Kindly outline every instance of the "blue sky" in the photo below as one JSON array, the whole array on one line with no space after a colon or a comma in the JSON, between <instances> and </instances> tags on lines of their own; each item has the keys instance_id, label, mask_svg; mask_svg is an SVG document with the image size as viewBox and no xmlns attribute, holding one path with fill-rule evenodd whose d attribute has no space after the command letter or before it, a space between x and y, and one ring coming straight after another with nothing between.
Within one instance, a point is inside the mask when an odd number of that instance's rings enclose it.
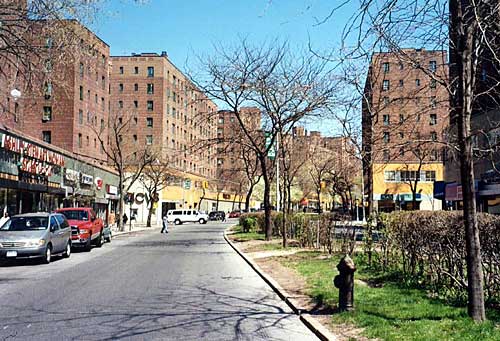
<instances>
[{"instance_id":1,"label":"blue sky","mask_svg":"<svg viewBox=\"0 0 500 341\"><path fill-rule=\"evenodd\" d=\"M339 44L340 34L346 20L355 9L354 5L348 5L324 24L315 25L319 20L323 20L339 2L324 0L167 0L142 0L143 4L138 4L131 0L109 0L101 18L92 29L106 42L111 45L111 55L128 55L132 53L167 51L172 62L182 69L193 67L196 62L196 56L212 53L214 43L230 44L238 41L241 36L254 43L276 39L288 40L292 47L306 50L309 40L316 50L327 51Z\"/></svg>"}]
</instances>

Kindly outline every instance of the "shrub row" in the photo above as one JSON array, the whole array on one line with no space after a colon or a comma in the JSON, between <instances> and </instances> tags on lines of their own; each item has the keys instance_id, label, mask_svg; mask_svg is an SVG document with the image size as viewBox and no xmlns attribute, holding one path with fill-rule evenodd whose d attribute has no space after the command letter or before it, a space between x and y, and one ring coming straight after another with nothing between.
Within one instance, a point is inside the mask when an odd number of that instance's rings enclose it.
<instances>
[{"instance_id":1,"label":"shrub row","mask_svg":"<svg viewBox=\"0 0 500 341\"><path fill-rule=\"evenodd\" d=\"M462 303L466 301L467 291L467 284L465 231L461 212L433 211L435 212L415 211L411 212L398 212L380 216L380 221L385 237L382 247L378 251L379 264L386 268L401 271L407 281L424 286L440 297ZM483 263L485 295L488 303L500 303L500 217L481 213L478 216Z\"/></svg>"}]
</instances>

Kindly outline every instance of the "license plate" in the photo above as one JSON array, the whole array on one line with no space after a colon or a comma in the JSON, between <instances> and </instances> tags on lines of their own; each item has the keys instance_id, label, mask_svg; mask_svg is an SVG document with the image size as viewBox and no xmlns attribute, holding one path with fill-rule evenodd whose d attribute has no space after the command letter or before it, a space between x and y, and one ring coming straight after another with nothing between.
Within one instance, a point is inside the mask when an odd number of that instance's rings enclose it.
<instances>
[{"instance_id":1,"label":"license plate","mask_svg":"<svg viewBox=\"0 0 500 341\"><path fill-rule=\"evenodd\" d=\"M17 251L7 251L6 256L7 257L17 257Z\"/></svg>"}]
</instances>

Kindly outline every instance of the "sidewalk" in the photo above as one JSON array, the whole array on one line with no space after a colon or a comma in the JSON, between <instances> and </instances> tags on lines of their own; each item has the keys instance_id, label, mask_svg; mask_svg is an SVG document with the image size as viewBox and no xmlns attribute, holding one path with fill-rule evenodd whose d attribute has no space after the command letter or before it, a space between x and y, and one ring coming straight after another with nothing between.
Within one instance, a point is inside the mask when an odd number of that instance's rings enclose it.
<instances>
[{"instance_id":1,"label":"sidewalk","mask_svg":"<svg viewBox=\"0 0 500 341\"><path fill-rule=\"evenodd\" d=\"M119 231L115 224L111 229L113 237L115 237L121 235L148 230L152 230L161 228L161 226L156 224L152 222L151 227L147 227L145 223L136 223L132 222L132 224L127 223L125 227L124 231Z\"/></svg>"}]
</instances>

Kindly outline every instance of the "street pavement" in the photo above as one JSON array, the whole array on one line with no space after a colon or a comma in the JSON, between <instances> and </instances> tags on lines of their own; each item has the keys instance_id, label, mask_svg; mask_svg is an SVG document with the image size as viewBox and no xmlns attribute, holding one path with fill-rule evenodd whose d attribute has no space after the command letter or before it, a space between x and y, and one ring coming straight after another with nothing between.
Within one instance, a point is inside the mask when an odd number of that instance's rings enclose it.
<instances>
[{"instance_id":1,"label":"street pavement","mask_svg":"<svg viewBox=\"0 0 500 341\"><path fill-rule=\"evenodd\" d=\"M158 229L120 236L101 248L95 248L89 253L81 252L73 253L69 259L59 259L46 266L32 262L15 262L0 268L0 340L113 340L117 339L142 340L318 340L267 285L234 251L223 239L223 232L231 223L211 222L205 225L189 224L173 227L169 234L160 234Z\"/></svg>"}]
</instances>

